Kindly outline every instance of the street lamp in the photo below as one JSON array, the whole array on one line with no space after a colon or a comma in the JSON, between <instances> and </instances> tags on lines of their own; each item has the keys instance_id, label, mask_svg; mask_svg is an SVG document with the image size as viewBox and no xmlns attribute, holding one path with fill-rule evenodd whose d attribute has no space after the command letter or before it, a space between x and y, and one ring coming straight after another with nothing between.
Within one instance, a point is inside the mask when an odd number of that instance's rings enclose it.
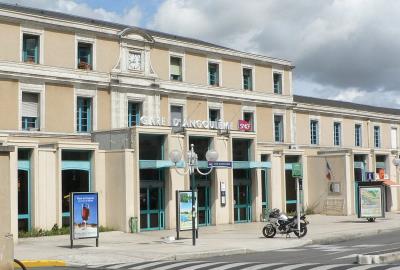
<instances>
[{"instance_id":1,"label":"street lamp","mask_svg":"<svg viewBox=\"0 0 400 270\"><path fill-rule=\"evenodd\" d=\"M214 167L211 166L209 171L205 173L201 172L198 167L198 155L194 151L194 144L190 144L190 151L187 152L187 162L185 163L186 171L182 174L189 174L191 178L191 182L192 204L192 240L193 246L196 245L196 218L197 214L196 212L195 189L196 188L195 181L195 177L194 175L196 171L202 175L209 175L212 171ZM181 151L175 149L170 152L170 159L175 165L176 170L176 164L181 161L182 155ZM207 161L216 161L218 158L218 153L214 150L211 149L207 151L206 156Z\"/></svg>"}]
</instances>

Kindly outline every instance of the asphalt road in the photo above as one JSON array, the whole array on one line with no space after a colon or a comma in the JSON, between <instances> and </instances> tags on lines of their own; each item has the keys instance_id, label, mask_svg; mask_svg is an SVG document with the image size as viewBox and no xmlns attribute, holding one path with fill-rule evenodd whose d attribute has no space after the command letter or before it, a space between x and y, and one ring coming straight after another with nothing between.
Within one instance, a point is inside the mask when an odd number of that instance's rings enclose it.
<instances>
[{"instance_id":1,"label":"asphalt road","mask_svg":"<svg viewBox=\"0 0 400 270\"><path fill-rule=\"evenodd\" d=\"M363 270L370 269L374 270L381 269L400 270L400 264L380 265L360 265L354 264L356 255L380 252L383 253L394 251L400 251L400 231L387 233L355 240L346 241L334 244L326 245L310 245L296 248L242 255L226 256L189 261L157 261L127 264L122 264L97 266L96 269L114 269L169 270L206 270L210 269L219 270L238 270L242 269L251 270L267 269L292 270L340 270L344 269ZM83 268L76 268L41 268L41 270L67 270L85 269ZM266 239L266 246L268 243L268 239Z\"/></svg>"}]
</instances>

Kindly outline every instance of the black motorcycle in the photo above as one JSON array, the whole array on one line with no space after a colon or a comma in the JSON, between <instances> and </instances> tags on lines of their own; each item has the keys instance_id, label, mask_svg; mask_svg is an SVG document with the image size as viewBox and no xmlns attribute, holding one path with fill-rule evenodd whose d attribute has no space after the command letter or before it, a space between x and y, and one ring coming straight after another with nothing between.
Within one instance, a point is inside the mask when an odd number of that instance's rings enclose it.
<instances>
[{"instance_id":1,"label":"black motorcycle","mask_svg":"<svg viewBox=\"0 0 400 270\"><path fill-rule=\"evenodd\" d=\"M304 237L307 233L307 225L310 223L306 219L306 215L301 215L300 220L300 231L298 231L297 220L297 215L293 217L289 217L283 213L278 209L274 208L276 209L272 209L268 216L268 223L264 226L262 231L264 236L267 238L273 238L277 232L281 234L285 234L289 237L289 234L293 232L298 238Z\"/></svg>"}]
</instances>

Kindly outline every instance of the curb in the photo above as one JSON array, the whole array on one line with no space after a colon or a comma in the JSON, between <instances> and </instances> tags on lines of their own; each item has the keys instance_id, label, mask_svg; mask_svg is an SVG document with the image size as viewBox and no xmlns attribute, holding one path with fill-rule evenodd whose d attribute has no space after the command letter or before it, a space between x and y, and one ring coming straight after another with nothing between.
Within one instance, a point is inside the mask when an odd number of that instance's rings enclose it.
<instances>
[{"instance_id":1,"label":"curb","mask_svg":"<svg viewBox=\"0 0 400 270\"><path fill-rule=\"evenodd\" d=\"M62 260L21 260L21 262L24 266L28 268L43 267L52 267L63 266L67 266L66 262ZM14 269L15 267L17 269L21 267L15 263L14 264Z\"/></svg>"},{"instance_id":2,"label":"curb","mask_svg":"<svg viewBox=\"0 0 400 270\"><path fill-rule=\"evenodd\" d=\"M376 255L358 255L357 258L357 263L360 264L368 264L366 265L373 264L385 264L389 263L396 262L400 261L400 252L393 252L391 253L387 253Z\"/></svg>"},{"instance_id":3,"label":"curb","mask_svg":"<svg viewBox=\"0 0 400 270\"><path fill-rule=\"evenodd\" d=\"M201 252L193 253L189 253L177 254L170 257L170 259L175 260L179 260L198 259L203 258L214 257L232 255L239 255L249 253L253 251L246 249L248 248L239 248L237 249L230 249L213 251Z\"/></svg>"}]
</instances>

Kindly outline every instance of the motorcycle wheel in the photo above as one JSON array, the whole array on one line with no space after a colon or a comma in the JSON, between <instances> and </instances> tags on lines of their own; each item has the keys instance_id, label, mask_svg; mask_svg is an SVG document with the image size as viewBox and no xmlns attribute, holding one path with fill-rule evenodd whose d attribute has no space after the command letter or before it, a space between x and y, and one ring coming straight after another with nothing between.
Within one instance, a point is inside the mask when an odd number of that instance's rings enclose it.
<instances>
[{"instance_id":1,"label":"motorcycle wheel","mask_svg":"<svg viewBox=\"0 0 400 270\"><path fill-rule=\"evenodd\" d=\"M270 224L269 224L265 226L264 225L263 232L262 230L264 237L268 238L272 238L274 237L276 233L276 229Z\"/></svg>"},{"instance_id":2,"label":"motorcycle wheel","mask_svg":"<svg viewBox=\"0 0 400 270\"><path fill-rule=\"evenodd\" d=\"M307 227L305 223L301 223L300 226L300 234L298 231L294 231L294 234L299 238L300 238L304 237L307 233Z\"/></svg>"}]
</instances>

